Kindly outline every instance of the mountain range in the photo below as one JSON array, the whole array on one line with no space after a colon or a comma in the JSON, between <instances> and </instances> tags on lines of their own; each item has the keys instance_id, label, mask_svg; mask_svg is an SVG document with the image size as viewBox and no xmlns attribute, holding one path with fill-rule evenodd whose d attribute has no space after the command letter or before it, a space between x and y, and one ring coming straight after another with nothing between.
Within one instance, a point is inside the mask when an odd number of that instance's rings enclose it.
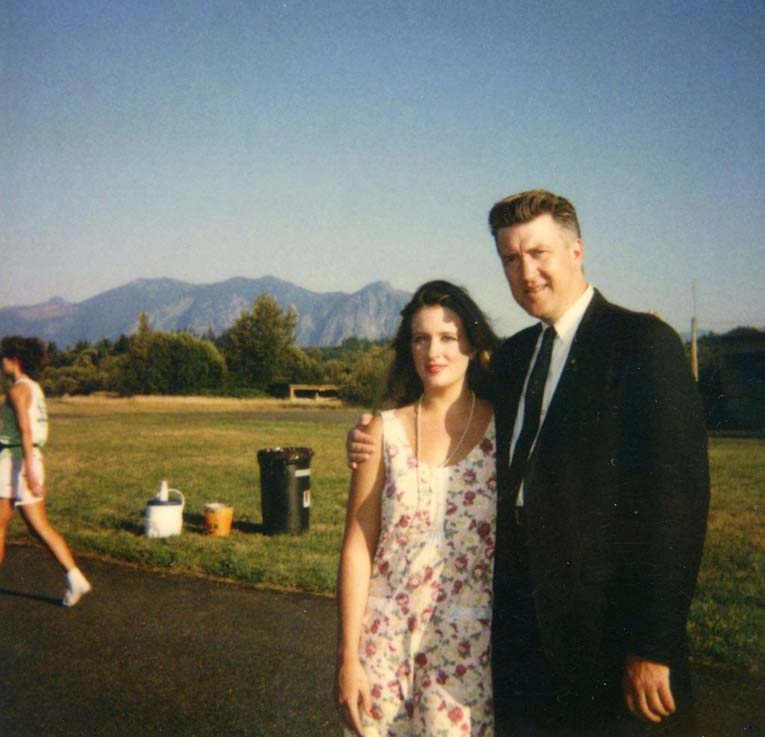
<instances>
[{"instance_id":1,"label":"mountain range","mask_svg":"<svg viewBox=\"0 0 765 737\"><path fill-rule=\"evenodd\" d=\"M212 332L217 335L229 328L244 310L248 310L259 295L266 293L273 297L283 310L293 305L299 314L295 342L301 346L334 346L351 337L379 340L392 336L396 329L400 311L411 294L392 288L387 282L374 282L351 294L339 292L317 293L272 276L257 278L237 277L211 284L194 284L169 278L139 279L76 303L57 297L37 305L0 308L0 335L18 334L39 336L47 341L53 341L61 348L71 346L81 340L95 342L103 338L112 339L135 332L138 314L146 311L153 329L164 331L188 330L200 335Z\"/></svg>"}]
</instances>

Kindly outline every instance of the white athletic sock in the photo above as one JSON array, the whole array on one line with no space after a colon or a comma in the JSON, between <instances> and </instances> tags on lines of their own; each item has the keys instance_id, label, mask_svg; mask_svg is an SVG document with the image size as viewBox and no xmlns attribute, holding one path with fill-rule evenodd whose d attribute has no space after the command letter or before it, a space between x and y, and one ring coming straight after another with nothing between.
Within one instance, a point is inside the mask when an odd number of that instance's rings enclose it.
<instances>
[{"instance_id":1,"label":"white athletic sock","mask_svg":"<svg viewBox=\"0 0 765 737\"><path fill-rule=\"evenodd\" d=\"M78 603L82 596L91 591L92 587L79 568L74 568L67 571L67 576L68 588L65 594L62 602L64 606L71 607Z\"/></svg>"}]
</instances>

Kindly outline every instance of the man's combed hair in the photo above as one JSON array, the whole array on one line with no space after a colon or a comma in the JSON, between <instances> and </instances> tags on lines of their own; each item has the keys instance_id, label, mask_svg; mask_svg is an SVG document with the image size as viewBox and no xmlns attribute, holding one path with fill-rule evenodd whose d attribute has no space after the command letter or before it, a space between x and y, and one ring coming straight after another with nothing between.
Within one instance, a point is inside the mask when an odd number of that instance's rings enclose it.
<instances>
[{"instance_id":1,"label":"man's combed hair","mask_svg":"<svg viewBox=\"0 0 765 737\"><path fill-rule=\"evenodd\" d=\"M502 199L493 206L489 214L489 225L492 235L495 239L499 229L528 222L544 214L548 214L561 226L571 231L578 238L582 237L575 208L569 200L546 190L529 190Z\"/></svg>"},{"instance_id":2,"label":"man's combed hair","mask_svg":"<svg viewBox=\"0 0 765 737\"><path fill-rule=\"evenodd\" d=\"M18 359L23 372L34 379L38 376L39 371L47 361L47 355L45 346L42 340L36 337L7 336L2 339L0 346L0 354L4 357Z\"/></svg>"},{"instance_id":3,"label":"man's combed hair","mask_svg":"<svg viewBox=\"0 0 765 737\"><path fill-rule=\"evenodd\" d=\"M388 373L382 405L400 407L415 401L423 392L422 382L417 373L412 355L412 320L417 311L423 307L439 305L452 311L460 318L465 337L476 356L470 361L467 377L469 385L478 396L486 396L491 354L497 343L497 338L484 314L463 288L442 280L435 280L424 284L418 288L410 301L401 312L401 323L392 342L394 357Z\"/></svg>"}]
</instances>

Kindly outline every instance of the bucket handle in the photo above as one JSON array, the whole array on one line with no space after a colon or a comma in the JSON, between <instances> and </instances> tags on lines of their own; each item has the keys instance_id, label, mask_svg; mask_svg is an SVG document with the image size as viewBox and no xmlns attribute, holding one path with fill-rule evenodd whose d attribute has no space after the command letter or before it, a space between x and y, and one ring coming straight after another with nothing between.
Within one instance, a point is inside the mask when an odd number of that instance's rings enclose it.
<instances>
[{"instance_id":1,"label":"bucket handle","mask_svg":"<svg viewBox=\"0 0 765 737\"><path fill-rule=\"evenodd\" d=\"M181 500L181 504L182 510L185 506L185 498L183 494L179 490L175 489L168 489L168 494L170 493L174 493L180 496Z\"/></svg>"}]
</instances>

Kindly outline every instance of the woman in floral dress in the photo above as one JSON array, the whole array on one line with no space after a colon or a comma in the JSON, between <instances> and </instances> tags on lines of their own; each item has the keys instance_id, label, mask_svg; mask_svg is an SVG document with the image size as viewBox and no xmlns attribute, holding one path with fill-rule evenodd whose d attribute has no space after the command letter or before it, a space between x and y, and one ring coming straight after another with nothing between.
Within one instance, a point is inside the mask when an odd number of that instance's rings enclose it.
<instances>
[{"instance_id":1,"label":"woman in floral dress","mask_svg":"<svg viewBox=\"0 0 765 737\"><path fill-rule=\"evenodd\" d=\"M493 734L489 645L496 494L494 425L491 407L481 396L495 337L482 313L465 291L445 281L423 284L402 312L402 321L393 345L395 353L388 379L386 400L396 408L373 418L368 431L376 443L373 455L353 472L338 580L339 631L336 693L347 735L366 737L488 737Z\"/></svg>"}]
</instances>

